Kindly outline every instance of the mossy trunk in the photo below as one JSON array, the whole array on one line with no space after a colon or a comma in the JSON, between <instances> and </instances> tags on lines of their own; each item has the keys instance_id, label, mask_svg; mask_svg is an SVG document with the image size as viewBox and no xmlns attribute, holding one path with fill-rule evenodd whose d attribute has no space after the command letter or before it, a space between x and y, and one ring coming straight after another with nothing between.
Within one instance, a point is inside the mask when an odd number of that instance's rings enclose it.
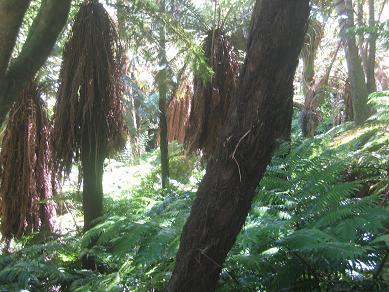
<instances>
[{"instance_id":1,"label":"mossy trunk","mask_svg":"<svg viewBox=\"0 0 389 292\"><path fill-rule=\"evenodd\" d=\"M225 133L215 152L215 156L209 160L206 173L200 185L188 219L184 227L173 273L167 290L171 292L186 291L215 291L225 259L244 223L255 195L255 190L270 161L279 136L291 124L290 116L293 94L293 81L299 54L302 46L309 13L309 0L286 1L282 0L263 1L257 0L254 10L245 64L241 73L239 87L233 101L230 119L226 121Z\"/></svg>"}]
</instances>

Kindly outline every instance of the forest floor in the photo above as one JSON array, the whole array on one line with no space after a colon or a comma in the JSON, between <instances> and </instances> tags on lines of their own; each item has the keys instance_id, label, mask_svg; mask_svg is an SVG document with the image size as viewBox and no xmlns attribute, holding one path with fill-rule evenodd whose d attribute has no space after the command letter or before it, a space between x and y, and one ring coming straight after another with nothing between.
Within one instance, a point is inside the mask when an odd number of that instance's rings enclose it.
<instances>
[{"instance_id":1,"label":"forest floor","mask_svg":"<svg viewBox=\"0 0 389 292\"><path fill-rule=\"evenodd\" d=\"M160 187L158 183L160 179L159 170L160 161L158 148L150 153L145 153L141 158L138 165L131 164L131 159L124 158L112 159L106 159L105 163L103 181L103 188L105 201L115 202L130 200L132 193L141 187L142 182L149 176L157 176L152 188L159 189ZM81 213L82 191L82 182L79 178L79 172L78 167L74 166L69 176L65 181L59 195L55 200L57 202L62 202L61 207L58 208L60 213L56 220L57 232L62 235L69 234L76 234L82 230L83 222L83 217ZM196 191L192 188L197 188L197 185L204 172L200 164L199 159L193 156L185 156L181 145L173 143L169 145L171 172L170 184L184 191Z\"/></svg>"},{"instance_id":2,"label":"forest floor","mask_svg":"<svg viewBox=\"0 0 389 292\"><path fill-rule=\"evenodd\" d=\"M114 200L118 200L123 199L123 195L127 195L130 194L130 189L139 186L139 185L146 174L150 173L153 168L153 160L147 157L141 160L139 165L131 165L129 162L112 159L107 159L105 163L103 182L104 196ZM64 209L60 216L58 216L56 224L60 234L64 234L76 232L81 230L83 225L83 218L81 213L76 210L77 209L73 200L69 198L69 194L78 197L78 202L81 200L82 184L79 179L79 171L77 167L73 167L72 171L61 190L61 194L64 198L63 209Z\"/></svg>"}]
</instances>

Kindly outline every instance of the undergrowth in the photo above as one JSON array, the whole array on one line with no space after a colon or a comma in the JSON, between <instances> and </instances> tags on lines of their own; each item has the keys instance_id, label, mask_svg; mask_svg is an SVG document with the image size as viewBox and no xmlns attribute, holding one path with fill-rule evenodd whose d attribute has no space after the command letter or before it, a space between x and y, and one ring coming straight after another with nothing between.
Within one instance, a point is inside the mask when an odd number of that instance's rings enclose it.
<instances>
[{"instance_id":1,"label":"undergrowth","mask_svg":"<svg viewBox=\"0 0 389 292\"><path fill-rule=\"evenodd\" d=\"M348 124L337 127L320 136L304 141L294 136L292 147L281 145L257 190L257 195L245 225L227 259L222 272L218 291L375 291L389 288L389 216L388 210L389 188L389 121L387 96L376 94L371 100L379 110L363 127L354 129ZM192 175L194 160L181 162L181 151L172 155L176 160L173 164L177 178L168 189L160 190L157 167L143 179L140 185L105 199L106 216L101 223L83 235L79 234L58 237L43 243L38 243L26 240L22 248L9 255L0 256L0 291L13 291L21 289L32 291L163 291L171 274L182 228L187 217L196 190L198 179L187 179ZM83 270L80 261L82 255L91 255L97 259L95 271ZM91 249L87 248L92 238L97 238L97 244Z\"/></svg>"}]
</instances>

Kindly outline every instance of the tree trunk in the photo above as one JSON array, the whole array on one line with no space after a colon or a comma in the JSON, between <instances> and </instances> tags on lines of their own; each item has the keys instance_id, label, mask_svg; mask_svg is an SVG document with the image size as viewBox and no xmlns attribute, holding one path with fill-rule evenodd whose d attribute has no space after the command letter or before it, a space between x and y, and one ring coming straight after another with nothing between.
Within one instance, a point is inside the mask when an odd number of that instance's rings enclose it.
<instances>
[{"instance_id":1,"label":"tree trunk","mask_svg":"<svg viewBox=\"0 0 389 292\"><path fill-rule=\"evenodd\" d=\"M129 90L130 93L128 97L129 99L129 110L131 117L130 121L131 120L129 128L130 143L132 156L134 165L139 165L140 163L140 158L139 135L139 128L138 121L139 117L137 113L138 112L138 108L134 97L133 90L131 87ZM134 65L133 63L128 67L130 68L128 74L130 74L130 79L133 80L135 79L134 73Z\"/></svg>"},{"instance_id":2,"label":"tree trunk","mask_svg":"<svg viewBox=\"0 0 389 292\"><path fill-rule=\"evenodd\" d=\"M368 54L366 70L366 78L368 94L377 91L377 88L375 80L375 74L376 52L376 43L377 35L375 31L375 9L374 0L368 0L369 10L369 27L371 31L368 38Z\"/></svg>"},{"instance_id":3,"label":"tree trunk","mask_svg":"<svg viewBox=\"0 0 389 292\"><path fill-rule=\"evenodd\" d=\"M87 141L83 147L84 151L81 152L81 162L83 181L83 191L82 195L83 203L84 221L83 232L85 232L92 228L97 224L96 220L103 215L103 184L104 160L105 156L96 149L95 135L91 133L90 142L89 144L88 135L85 135ZM86 253L81 256L81 262L84 269L94 270L94 271L98 270L98 262L96 256L92 254ZM94 235L87 247L88 249L92 249L96 244L98 237ZM85 149L89 149L91 151L86 151Z\"/></svg>"},{"instance_id":4,"label":"tree trunk","mask_svg":"<svg viewBox=\"0 0 389 292\"><path fill-rule=\"evenodd\" d=\"M364 38L364 34L363 33L356 36L357 37L357 41L359 52L361 59L364 71L365 73L367 70L367 49ZM357 0L357 19L356 19L358 27L362 28L363 27L365 26L364 19L364 5L366 0Z\"/></svg>"},{"instance_id":5,"label":"tree trunk","mask_svg":"<svg viewBox=\"0 0 389 292\"><path fill-rule=\"evenodd\" d=\"M16 42L19 30L23 20L24 15L31 1L32 0L0 0L0 66L0 81L4 76L6 71Z\"/></svg>"},{"instance_id":6,"label":"tree trunk","mask_svg":"<svg viewBox=\"0 0 389 292\"><path fill-rule=\"evenodd\" d=\"M254 10L250 37L248 43L246 59L240 78L239 89L235 97L230 118L226 123L224 138L219 145L214 157L208 162L206 173L200 185L188 219L184 228L173 274L168 286L168 291L214 291L225 259L244 223L250 209L255 190L271 159L278 135L289 125L293 94L293 81L299 55L303 42L309 11L309 0L286 1L282 0L263 1L257 0Z\"/></svg>"},{"instance_id":7,"label":"tree trunk","mask_svg":"<svg viewBox=\"0 0 389 292\"><path fill-rule=\"evenodd\" d=\"M319 80L319 77L315 76L315 62L318 48L319 48L323 35L324 25L313 17L310 21L308 31L305 37L305 43L302 51L303 69L303 80L302 88L304 96L304 107L300 114L299 121L303 137L313 137L316 129L319 125L321 115L319 109L319 103L315 102L317 99L316 95L322 85L322 80Z\"/></svg>"},{"instance_id":8,"label":"tree trunk","mask_svg":"<svg viewBox=\"0 0 389 292\"><path fill-rule=\"evenodd\" d=\"M96 144L91 141L91 143L86 143L85 148L83 148L81 162L83 178L83 200L84 222L84 232L96 225L94 221L103 215L103 182L104 160L105 156L97 150L95 146ZM90 151L86 151L89 147Z\"/></svg>"},{"instance_id":9,"label":"tree trunk","mask_svg":"<svg viewBox=\"0 0 389 292\"><path fill-rule=\"evenodd\" d=\"M166 108L167 88L166 84L167 80L167 69L166 46L165 26L162 23L160 30L160 38L159 42L160 48L160 69L158 76L159 104L159 119L160 141L161 168L162 188L168 187L169 181L169 171L168 148L168 138L167 127ZM165 0L161 0L160 3L160 9L162 13L165 12Z\"/></svg>"},{"instance_id":10,"label":"tree trunk","mask_svg":"<svg viewBox=\"0 0 389 292\"><path fill-rule=\"evenodd\" d=\"M371 112L370 106L367 104L368 98L368 92L366 84L364 72L356 43L356 39L354 35L351 35L347 32L354 27L354 17L352 0L333 0L339 17L340 32L345 52L349 78L352 91L352 97L354 121L357 126L362 123L370 116Z\"/></svg>"},{"instance_id":11,"label":"tree trunk","mask_svg":"<svg viewBox=\"0 0 389 292\"><path fill-rule=\"evenodd\" d=\"M139 136L137 119L138 119L137 115L135 102L133 94L129 96L130 102L130 111L132 124L129 128L130 141L131 151L133 159L133 164L135 165L139 165L140 163L140 159L139 140Z\"/></svg>"},{"instance_id":12,"label":"tree trunk","mask_svg":"<svg viewBox=\"0 0 389 292\"><path fill-rule=\"evenodd\" d=\"M34 20L20 54L9 67L3 74L1 71L2 64L0 64L0 126L4 121L6 116L11 106L15 99L21 92L24 88L26 84L32 80L37 72L44 63L49 55L56 41L58 36L66 22L72 0L44 0L42 3L38 14ZM23 17L24 13L21 15L22 11L27 9L24 5L28 5L30 1L0 0L0 19L3 19L3 11L12 11L11 6L16 5L16 2L25 2L17 14L17 19L14 19L15 24L4 29L9 33L0 32L0 37L6 36L8 40L4 44L0 38L0 62L4 62L2 60L6 55L9 50L9 43L14 45L20 25L19 23ZM7 25L7 21L0 20L0 30L2 30L2 24ZM3 51L5 55L2 55Z\"/></svg>"}]
</instances>

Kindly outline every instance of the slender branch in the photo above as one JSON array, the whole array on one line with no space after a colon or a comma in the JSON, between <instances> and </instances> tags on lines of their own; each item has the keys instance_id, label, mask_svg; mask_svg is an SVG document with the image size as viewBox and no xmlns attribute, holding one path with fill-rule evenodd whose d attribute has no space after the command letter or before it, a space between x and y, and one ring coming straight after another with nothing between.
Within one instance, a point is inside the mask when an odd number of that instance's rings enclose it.
<instances>
[{"instance_id":1,"label":"slender branch","mask_svg":"<svg viewBox=\"0 0 389 292\"><path fill-rule=\"evenodd\" d=\"M387 0L384 0L381 7L378 15L378 20L376 21L380 22L384 9L385 5L387 4Z\"/></svg>"}]
</instances>

